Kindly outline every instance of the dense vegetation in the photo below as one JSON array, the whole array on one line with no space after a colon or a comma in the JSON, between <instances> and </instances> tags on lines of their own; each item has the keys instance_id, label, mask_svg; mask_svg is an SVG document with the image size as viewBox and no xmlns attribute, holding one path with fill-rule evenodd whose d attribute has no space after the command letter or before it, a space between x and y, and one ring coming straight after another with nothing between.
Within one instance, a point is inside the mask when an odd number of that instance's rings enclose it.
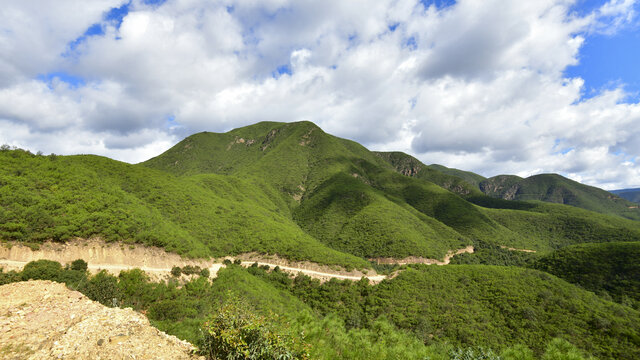
<instances>
[{"instance_id":1,"label":"dense vegetation","mask_svg":"<svg viewBox=\"0 0 640 360\"><path fill-rule=\"evenodd\" d=\"M606 298L611 298L617 302L640 309L640 248L640 242L614 242L598 244L584 244L568 246L545 256L539 259L533 266L538 269L551 273L570 282L575 283Z\"/></svg>"},{"instance_id":2,"label":"dense vegetation","mask_svg":"<svg viewBox=\"0 0 640 360\"><path fill-rule=\"evenodd\" d=\"M615 215L635 220L640 220L640 210L632 203L604 190L579 183L556 174L540 174L523 179L518 177L502 175L487 179L480 183L480 188L485 194L495 197L511 200L536 200L569 205L609 215Z\"/></svg>"},{"instance_id":3,"label":"dense vegetation","mask_svg":"<svg viewBox=\"0 0 640 360\"><path fill-rule=\"evenodd\" d=\"M485 180L482 176L469 172L465 172L460 170L447 168L436 164L428 166L425 165L415 158L407 154L400 152L374 152L379 156L391 164L396 171L406 176L414 177L432 182L446 189L463 196L483 194L479 190L478 185L480 181Z\"/></svg>"},{"instance_id":4,"label":"dense vegetation","mask_svg":"<svg viewBox=\"0 0 640 360\"><path fill-rule=\"evenodd\" d=\"M98 236L110 241L136 242L163 247L170 251L197 257L218 256L248 252L276 254L292 260L308 260L323 264L362 268L370 267L367 258L417 256L440 259L450 250L476 243L546 251L577 243L640 240L640 222L627 221L574 208L543 203L517 202L509 204L483 195L464 180L423 165L402 153L373 153L356 143L328 135L310 122L286 124L265 122L221 134L203 133L190 136L163 154L142 164L131 165L96 156L37 156L21 150L0 150L0 239L36 243L49 239L57 241ZM393 169L415 172L413 177L403 176Z\"/></svg>"},{"instance_id":5,"label":"dense vegetation","mask_svg":"<svg viewBox=\"0 0 640 360\"><path fill-rule=\"evenodd\" d=\"M488 358L518 359L549 358L554 354L565 360L571 354L578 360L587 352L603 358L630 359L639 357L640 312L602 299L593 294L539 271L505 267L450 266L446 267L413 266L395 278L373 286L364 281L356 282L333 280L322 284L305 276L290 277L277 269L270 271L256 265L246 269L233 265L221 270L216 279L195 278L181 285L175 280L153 284L141 270L124 271L117 278L104 272L89 276L83 269L87 265L77 262L64 267L58 263L42 260L27 265L22 272L0 273L0 284L32 278L61 281L108 306L128 306L145 311L155 327L193 342L208 352L212 345L229 350L228 344L238 340L240 334L248 334L260 344L273 343L277 354L307 353L311 359L422 359L427 356L433 359ZM213 333L226 334L221 338L213 339L206 335L213 325L217 330ZM578 350L564 340L553 338L563 338L583 349ZM258 324L269 324L259 331L255 330Z\"/></svg>"},{"instance_id":6,"label":"dense vegetation","mask_svg":"<svg viewBox=\"0 0 640 360\"><path fill-rule=\"evenodd\" d=\"M368 263L353 256L330 249L304 232L291 220L288 208L278 197L270 197L257 184L234 177L209 174L190 177L177 177L159 171L95 156L37 156L21 150L0 151L0 222L0 237L5 240L39 242L49 239L61 241L76 237L85 238L99 236L108 241L140 242L191 256L221 256L253 251L282 254L294 260L310 260L320 263L360 267L367 267Z\"/></svg>"},{"instance_id":7,"label":"dense vegetation","mask_svg":"<svg viewBox=\"0 0 640 360\"><path fill-rule=\"evenodd\" d=\"M41 156L17 149L0 148L0 239L35 244L48 240L63 242L72 238L101 237L108 241L139 242L194 257L222 256L250 252L277 254L288 259L359 268L373 267L367 258L420 256L441 259L448 251L473 244L475 253L456 256L448 267L404 266L394 278L373 286L366 282L329 281L323 284L302 275L293 279L277 269L272 271L256 266L244 269L230 263L212 281L206 269L173 268L172 275L191 274L192 279L181 285L177 278L154 284L141 270L126 271L115 277L103 272L89 277L85 263L79 261L64 267L54 262L41 261L28 264L21 273L0 273L0 283L35 278L58 280L109 306L131 306L146 313L156 327L210 350L231 351L248 336L256 348L272 347L274 356L307 355L311 358L394 359L487 358L522 359L580 352L559 337L600 358L640 358L640 316L638 312L638 271L640 222L618 216L633 218L634 211L613 197L553 175L526 179L510 176L484 180L477 175L437 166L427 166L403 153L372 153L356 143L328 135L309 122L288 124L261 123L222 134L202 133L190 136L165 153L142 164L131 165L96 156ZM546 196L512 201L521 189ZM398 266L375 265L375 269L392 274ZM481 193L475 186L488 186L495 198ZM226 338L202 338L206 335L225 334ZM259 332L255 324L273 324ZM509 247L537 252L511 251ZM244 299L241 306L232 299Z\"/></svg>"}]
</instances>

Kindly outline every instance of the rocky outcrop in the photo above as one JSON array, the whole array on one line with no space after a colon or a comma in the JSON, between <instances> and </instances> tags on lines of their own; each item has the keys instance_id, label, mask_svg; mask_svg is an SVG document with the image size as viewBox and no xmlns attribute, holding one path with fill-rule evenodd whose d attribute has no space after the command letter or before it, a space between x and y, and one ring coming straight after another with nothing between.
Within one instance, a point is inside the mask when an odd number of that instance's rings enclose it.
<instances>
[{"instance_id":1,"label":"rocky outcrop","mask_svg":"<svg viewBox=\"0 0 640 360\"><path fill-rule=\"evenodd\" d=\"M129 309L109 308L90 300L79 292L68 289L65 285L49 281L27 281L0 286L0 358L5 359L183 359L205 359L192 355L194 349L192 345L173 336L168 335L151 326L146 317Z\"/></svg>"}]
</instances>

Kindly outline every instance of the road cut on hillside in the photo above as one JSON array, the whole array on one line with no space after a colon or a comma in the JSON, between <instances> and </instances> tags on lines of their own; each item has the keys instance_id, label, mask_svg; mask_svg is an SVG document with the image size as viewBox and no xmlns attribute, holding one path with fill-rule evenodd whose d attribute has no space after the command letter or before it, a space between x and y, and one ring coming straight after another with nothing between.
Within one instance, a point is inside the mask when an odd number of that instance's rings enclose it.
<instances>
[{"instance_id":1,"label":"road cut on hillside","mask_svg":"<svg viewBox=\"0 0 640 360\"><path fill-rule=\"evenodd\" d=\"M215 277L220 269L226 265L220 260L200 260L186 259L177 254L169 253L160 248L149 247L138 245L107 243L99 239L93 239L87 240L78 239L64 244L56 243L45 243L35 250L19 243L13 243L8 246L0 246L0 268L7 270L20 270L29 262L42 259L57 261L65 265L77 259L87 260L89 272L95 273L104 270L117 276L122 271L137 268L146 272L153 281L165 280L171 277L171 269L175 266L183 267L189 265L209 269L211 277ZM327 266L309 263L294 263L272 256L261 256L254 254L247 254L237 257L241 262L242 266L248 267L256 263L260 266L278 267L283 271L295 274L303 274L326 282L332 278L357 281L364 277L373 283L379 283L388 276L378 274L370 268L367 273L355 270L349 272L343 271L338 271ZM445 265L449 263L451 258L457 254L473 252L473 247L469 246L462 249L449 251L442 261L435 259L412 257L404 259L374 259L380 263L400 265L414 263ZM226 257L232 262L236 258Z\"/></svg>"}]
</instances>

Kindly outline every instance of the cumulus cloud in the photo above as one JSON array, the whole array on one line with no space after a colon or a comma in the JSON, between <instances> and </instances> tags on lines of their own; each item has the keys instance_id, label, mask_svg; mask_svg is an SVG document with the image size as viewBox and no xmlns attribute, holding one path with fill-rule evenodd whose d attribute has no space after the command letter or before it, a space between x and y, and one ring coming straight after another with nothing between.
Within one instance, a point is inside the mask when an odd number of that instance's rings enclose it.
<instances>
[{"instance_id":1,"label":"cumulus cloud","mask_svg":"<svg viewBox=\"0 0 640 360\"><path fill-rule=\"evenodd\" d=\"M140 0L60 1L52 2L29 0L6 5L0 15L0 142L55 153L96 153L135 163L158 154L184 136L197 131L222 131L260 121L314 121L328 132L358 141L374 149L407 151L424 161L475 171L487 176L505 173L528 175L543 172L558 172L594 185L616 187L640 185L640 171L635 162L640 154L640 104L626 102L627 95L621 86L584 100L584 86L581 78L565 78L564 69L577 63L584 39L595 33L612 34L636 21L635 0L610 0L587 14L576 13L573 0L505 1L461 0L450 6L425 5L417 0L347 1L237 0L170 0L156 5Z\"/></svg>"}]
</instances>

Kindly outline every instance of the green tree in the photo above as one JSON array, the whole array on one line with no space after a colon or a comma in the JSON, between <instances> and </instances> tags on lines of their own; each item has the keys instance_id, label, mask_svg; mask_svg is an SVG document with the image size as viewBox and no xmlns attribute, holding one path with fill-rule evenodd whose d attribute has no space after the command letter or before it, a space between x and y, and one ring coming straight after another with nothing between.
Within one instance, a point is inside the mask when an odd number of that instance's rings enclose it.
<instances>
[{"instance_id":1,"label":"green tree","mask_svg":"<svg viewBox=\"0 0 640 360\"><path fill-rule=\"evenodd\" d=\"M182 272L181 268L177 266L173 266L171 270L171 272L172 276L177 277L181 276Z\"/></svg>"},{"instance_id":2,"label":"green tree","mask_svg":"<svg viewBox=\"0 0 640 360\"><path fill-rule=\"evenodd\" d=\"M61 275L63 270L61 265L59 262L48 260L37 260L27 263L24 268L21 275L23 280L27 280L31 279L38 280L51 280L55 281L59 279Z\"/></svg>"},{"instance_id":3,"label":"green tree","mask_svg":"<svg viewBox=\"0 0 640 360\"><path fill-rule=\"evenodd\" d=\"M88 263L82 259L78 259L74 261L73 261L70 266L71 270L80 271L87 271L88 267Z\"/></svg>"},{"instance_id":4,"label":"green tree","mask_svg":"<svg viewBox=\"0 0 640 360\"><path fill-rule=\"evenodd\" d=\"M308 355L304 346L297 344L295 340L285 334L277 333L271 327L272 322L262 316L257 315L244 303L233 297L226 302L204 323L203 328L204 337L201 348L204 355L209 359L238 359L269 360L308 359Z\"/></svg>"}]
</instances>

